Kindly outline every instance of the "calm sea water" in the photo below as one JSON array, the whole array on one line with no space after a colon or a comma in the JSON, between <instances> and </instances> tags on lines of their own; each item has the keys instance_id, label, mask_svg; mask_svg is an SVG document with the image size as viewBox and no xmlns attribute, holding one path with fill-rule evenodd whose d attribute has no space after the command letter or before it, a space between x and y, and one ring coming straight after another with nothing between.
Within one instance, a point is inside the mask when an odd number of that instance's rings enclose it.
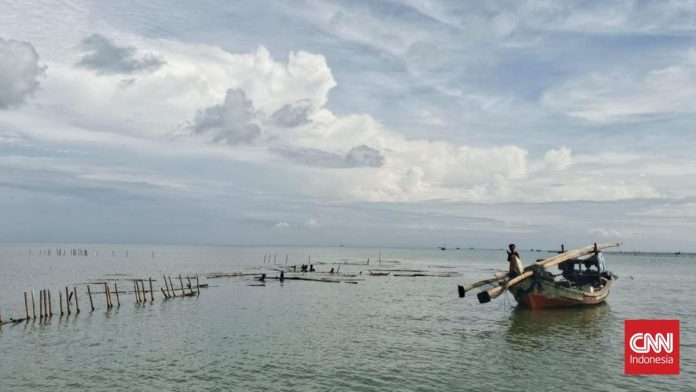
<instances>
[{"instance_id":1,"label":"calm sea water","mask_svg":"<svg viewBox=\"0 0 696 392\"><path fill-rule=\"evenodd\" d=\"M696 263L694 258L607 256L609 268L620 275L607 304L593 308L537 311L515 309L510 295L481 306L475 298L457 299L456 285L488 277L498 268L506 268L503 251L409 249L381 249L383 260L400 260L398 267L462 272L462 277L369 277L355 285L300 281L270 282L264 287L249 286L251 278L201 280L212 285L197 297L164 301L159 293L154 302L136 306L133 295L121 295L122 306L107 312L103 295L95 295L96 311L90 313L83 283L107 278L124 280L118 288L133 288L128 278L158 278L157 288L163 274L207 274L213 272L257 271L266 253L277 253L276 262L303 263L310 254L312 262L370 261L374 269L379 250L368 248L82 246L90 250L90 256L38 256L39 248L78 247L74 245L15 245L0 247L0 305L4 318L24 316L23 291L47 288L54 292L53 309L57 310L57 291L66 285L79 287L81 314L0 327L0 390L23 391L86 389L97 391L136 390L250 390L318 391L545 390L696 390L696 301L693 294ZM681 319L681 376L623 376L623 320L642 318ZM366 271L367 267L342 265L341 273ZM528 263L547 254L522 253ZM319 271L329 270L330 265L315 265Z\"/></svg>"}]
</instances>

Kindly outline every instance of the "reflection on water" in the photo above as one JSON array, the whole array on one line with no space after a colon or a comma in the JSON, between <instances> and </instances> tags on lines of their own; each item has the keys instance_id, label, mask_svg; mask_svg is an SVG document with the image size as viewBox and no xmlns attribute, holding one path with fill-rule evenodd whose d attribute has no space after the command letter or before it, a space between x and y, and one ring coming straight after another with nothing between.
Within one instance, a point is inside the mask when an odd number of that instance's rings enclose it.
<instances>
[{"instance_id":1,"label":"reflection on water","mask_svg":"<svg viewBox=\"0 0 696 392\"><path fill-rule=\"evenodd\" d=\"M606 337L606 330L613 331L610 305L605 303L587 307L573 307L569 308L533 310L517 307L510 313L509 324L505 336L505 341L514 349L524 350L528 348L553 345L558 342L562 345L564 350L571 350L575 345L582 346L601 344Z\"/></svg>"}]
</instances>

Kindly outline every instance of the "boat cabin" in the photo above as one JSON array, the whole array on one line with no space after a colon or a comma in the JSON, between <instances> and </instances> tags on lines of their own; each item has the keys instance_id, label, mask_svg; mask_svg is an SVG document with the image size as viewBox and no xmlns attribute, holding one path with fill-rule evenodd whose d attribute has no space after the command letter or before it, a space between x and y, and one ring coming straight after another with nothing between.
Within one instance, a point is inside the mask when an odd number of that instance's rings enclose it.
<instances>
[{"instance_id":1,"label":"boat cabin","mask_svg":"<svg viewBox=\"0 0 696 392\"><path fill-rule=\"evenodd\" d=\"M604 258L600 251L599 252L568 260L558 265L559 270L561 270L563 278L569 282L574 286L579 287L585 286L602 287L601 277L610 277L610 273L606 269Z\"/></svg>"}]
</instances>

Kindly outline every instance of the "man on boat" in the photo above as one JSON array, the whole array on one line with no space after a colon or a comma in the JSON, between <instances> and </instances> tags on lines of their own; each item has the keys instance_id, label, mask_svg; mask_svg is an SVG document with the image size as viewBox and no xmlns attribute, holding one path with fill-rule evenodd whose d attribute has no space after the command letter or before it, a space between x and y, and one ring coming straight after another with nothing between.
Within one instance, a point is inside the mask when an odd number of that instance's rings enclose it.
<instances>
[{"instance_id":1,"label":"man on boat","mask_svg":"<svg viewBox=\"0 0 696 392\"><path fill-rule=\"evenodd\" d=\"M519 253L516 250L515 244L509 244L509 249L507 252L507 260L509 263L509 278L512 278L522 273L523 269Z\"/></svg>"}]
</instances>

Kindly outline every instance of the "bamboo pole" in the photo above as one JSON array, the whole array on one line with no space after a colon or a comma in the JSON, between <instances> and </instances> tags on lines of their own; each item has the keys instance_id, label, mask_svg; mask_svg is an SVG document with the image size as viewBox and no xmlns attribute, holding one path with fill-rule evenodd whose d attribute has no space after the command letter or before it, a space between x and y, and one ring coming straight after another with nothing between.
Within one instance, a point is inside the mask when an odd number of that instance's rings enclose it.
<instances>
[{"instance_id":1,"label":"bamboo pole","mask_svg":"<svg viewBox=\"0 0 696 392\"><path fill-rule=\"evenodd\" d=\"M152 279L153 278L149 277L149 284L150 292L151 302L154 302L154 295L153 290Z\"/></svg>"},{"instance_id":2,"label":"bamboo pole","mask_svg":"<svg viewBox=\"0 0 696 392\"><path fill-rule=\"evenodd\" d=\"M60 314L62 317L64 313L63 308L63 303L62 292L63 291L59 290L59 302L60 310Z\"/></svg>"},{"instance_id":3,"label":"bamboo pole","mask_svg":"<svg viewBox=\"0 0 696 392\"><path fill-rule=\"evenodd\" d=\"M39 290L39 317L40 319L44 317L43 308L43 303L44 299L43 290Z\"/></svg>"},{"instance_id":4,"label":"bamboo pole","mask_svg":"<svg viewBox=\"0 0 696 392\"><path fill-rule=\"evenodd\" d=\"M168 297L168 296L164 290L164 288L160 286L160 289L162 293L164 298L167 299Z\"/></svg>"},{"instance_id":5,"label":"bamboo pole","mask_svg":"<svg viewBox=\"0 0 696 392\"><path fill-rule=\"evenodd\" d=\"M139 297L137 284L136 280L133 280L136 303L139 303Z\"/></svg>"},{"instance_id":6,"label":"bamboo pole","mask_svg":"<svg viewBox=\"0 0 696 392\"><path fill-rule=\"evenodd\" d=\"M80 311L79 304L78 295L76 287L74 287L73 292L74 292L75 300L76 313L79 313Z\"/></svg>"},{"instance_id":7,"label":"bamboo pole","mask_svg":"<svg viewBox=\"0 0 696 392\"><path fill-rule=\"evenodd\" d=\"M469 285L463 286L459 285L458 287L459 297L461 298L465 297L465 293L469 291L482 286L500 281L506 279L510 273L501 273L497 274L492 278L487 279L476 282Z\"/></svg>"},{"instance_id":8,"label":"bamboo pole","mask_svg":"<svg viewBox=\"0 0 696 392\"><path fill-rule=\"evenodd\" d=\"M144 284L144 280L141 279L140 281L141 287L141 298L143 303L146 303L147 301L147 292Z\"/></svg>"},{"instance_id":9,"label":"bamboo pole","mask_svg":"<svg viewBox=\"0 0 696 392\"><path fill-rule=\"evenodd\" d=\"M183 281L181 274L179 274L179 278L181 286L182 296L185 296L185 292L184 288ZM269 258L270 260L270 257Z\"/></svg>"},{"instance_id":10,"label":"bamboo pole","mask_svg":"<svg viewBox=\"0 0 696 392\"><path fill-rule=\"evenodd\" d=\"M68 288L66 285L65 290L65 298L67 311L67 315L69 315L71 314L70 303L70 297Z\"/></svg>"},{"instance_id":11,"label":"bamboo pole","mask_svg":"<svg viewBox=\"0 0 696 392\"><path fill-rule=\"evenodd\" d=\"M91 311L93 312L95 309L93 302L91 291L89 283L87 286L87 290L90 303Z\"/></svg>"},{"instance_id":12,"label":"bamboo pole","mask_svg":"<svg viewBox=\"0 0 696 392\"><path fill-rule=\"evenodd\" d=\"M47 290L48 304L48 312L49 312L48 316L51 317L52 317L52 310L51 295L50 290L51 289Z\"/></svg>"},{"instance_id":13,"label":"bamboo pole","mask_svg":"<svg viewBox=\"0 0 696 392\"><path fill-rule=\"evenodd\" d=\"M171 297L170 296L169 293L169 289L166 277L163 274L163 280L165 284L166 292L167 290L167 295L164 296L167 298Z\"/></svg>"},{"instance_id":14,"label":"bamboo pole","mask_svg":"<svg viewBox=\"0 0 696 392\"><path fill-rule=\"evenodd\" d=\"M192 294L193 292L193 288L190 277L187 273L187 280L189 289Z\"/></svg>"},{"instance_id":15,"label":"bamboo pole","mask_svg":"<svg viewBox=\"0 0 696 392\"><path fill-rule=\"evenodd\" d=\"M109 309L111 308L110 297L109 292L108 285L105 281L103 284L104 286L104 290L105 298L107 309Z\"/></svg>"},{"instance_id":16,"label":"bamboo pole","mask_svg":"<svg viewBox=\"0 0 696 392\"><path fill-rule=\"evenodd\" d=\"M34 290L32 290L31 293L32 304L32 308L33 318L36 319L35 298L34 300Z\"/></svg>"},{"instance_id":17,"label":"bamboo pole","mask_svg":"<svg viewBox=\"0 0 696 392\"><path fill-rule=\"evenodd\" d=\"M24 294L25 308L25 319L28 320L29 318L28 301L27 293L25 290Z\"/></svg>"},{"instance_id":18,"label":"bamboo pole","mask_svg":"<svg viewBox=\"0 0 696 392\"><path fill-rule=\"evenodd\" d=\"M587 254L598 251L602 249L621 246L619 243L603 243L601 244L595 244L569 251L546 259L532 265L532 267L547 269L568 260ZM500 295L505 290L513 287L534 274L533 270L528 267L526 271L508 281L503 285L478 293L477 297L480 303L486 303Z\"/></svg>"},{"instance_id":19,"label":"bamboo pole","mask_svg":"<svg viewBox=\"0 0 696 392\"><path fill-rule=\"evenodd\" d=\"M168 278L169 278L169 284L171 288L173 296L174 297L176 298L176 293L173 285L171 279L170 275Z\"/></svg>"},{"instance_id":20,"label":"bamboo pole","mask_svg":"<svg viewBox=\"0 0 696 392\"><path fill-rule=\"evenodd\" d=\"M117 302L118 307L120 307L120 301L119 294L116 281L115 283L114 281L114 288L116 296Z\"/></svg>"},{"instance_id":21,"label":"bamboo pole","mask_svg":"<svg viewBox=\"0 0 696 392\"><path fill-rule=\"evenodd\" d=\"M199 282L198 273L196 276L197 296L201 295L200 294L200 288L201 290Z\"/></svg>"}]
</instances>

